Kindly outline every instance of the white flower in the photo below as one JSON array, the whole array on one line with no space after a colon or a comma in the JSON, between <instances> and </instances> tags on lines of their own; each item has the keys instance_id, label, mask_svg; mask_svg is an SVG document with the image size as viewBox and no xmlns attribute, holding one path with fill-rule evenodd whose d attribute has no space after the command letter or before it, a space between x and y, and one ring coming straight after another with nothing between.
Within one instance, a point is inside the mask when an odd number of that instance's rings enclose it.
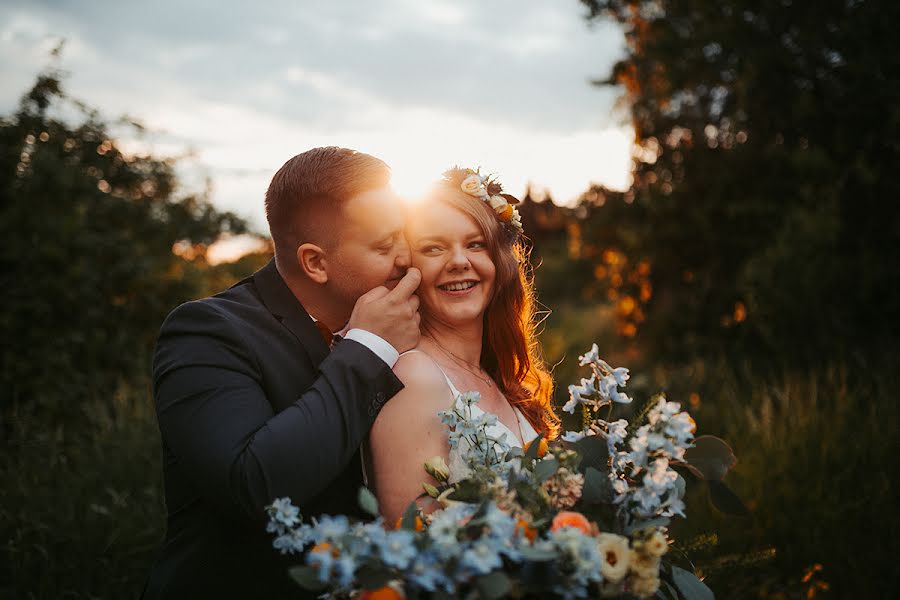
<instances>
[{"instance_id":1,"label":"white flower","mask_svg":"<svg viewBox=\"0 0 900 600\"><path fill-rule=\"evenodd\" d=\"M612 370L612 375L615 379L617 383L620 387L624 387L626 383L630 377L628 368L621 367Z\"/></svg>"},{"instance_id":2,"label":"white flower","mask_svg":"<svg viewBox=\"0 0 900 600\"><path fill-rule=\"evenodd\" d=\"M497 195L495 195L490 197L489 201L491 208L498 212L499 212L506 207L508 203L504 197Z\"/></svg>"},{"instance_id":3,"label":"white flower","mask_svg":"<svg viewBox=\"0 0 900 600\"><path fill-rule=\"evenodd\" d=\"M627 434L627 429L628 423L625 419L620 419L613 422L607 423L607 443L610 454L614 456L617 445L623 442Z\"/></svg>"},{"instance_id":4,"label":"white flower","mask_svg":"<svg viewBox=\"0 0 900 600\"><path fill-rule=\"evenodd\" d=\"M601 560L600 569L604 579L614 582L619 582L628 574L630 555L629 543L627 538L615 534L607 533L601 533L597 538L598 549L601 556Z\"/></svg>"},{"instance_id":5,"label":"white flower","mask_svg":"<svg viewBox=\"0 0 900 600\"><path fill-rule=\"evenodd\" d=\"M449 468L444 460L442 456L434 456L425 462L424 467L427 473L432 476L435 480L443 482L448 480L449 474Z\"/></svg>"},{"instance_id":6,"label":"white flower","mask_svg":"<svg viewBox=\"0 0 900 600\"><path fill-rule=\"evenodd\" d=\"M463 180L460 187L467 194L480 197L487 194L482 177L477 174L473 173Z\"/></svg>"},{"instance_id":7,"label":"white flower","mask_svg":"<svg viewBox=\"0 0 900 600\"><path fill-rule=\"evenodd\" d=\"M573 443L578 441L589 435L594 434L589 430L585 431L578 432L574 431L567 431L559 438L563 441Z\"/></svg>"},{"instance_id":8,"label":"white flower","mask_svg":"<svg viewBox=\"0 0 900 600\"><path fill-rule=\"evenodd\" d=\"M590 351L583 355L579 356L579 366L584 366L592 363L599 360L599 350L598 345L594 342Z\"/></svg>"}]
</instances>

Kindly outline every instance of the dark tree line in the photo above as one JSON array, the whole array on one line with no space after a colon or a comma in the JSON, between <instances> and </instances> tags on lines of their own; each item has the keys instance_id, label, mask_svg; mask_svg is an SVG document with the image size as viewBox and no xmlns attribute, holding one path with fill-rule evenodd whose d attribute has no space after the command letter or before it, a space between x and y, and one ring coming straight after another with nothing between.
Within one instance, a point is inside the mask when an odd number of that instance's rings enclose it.
<instances>
[{"instance_id":1,"label":"dark tree line","mask_svg":"<svg viewBox=\"0 0 900 600\"><path fill-rule=\"evenodd\" d=\"M191 261L172 252L175 246L202 249L223 234L245 232L245 224L233 214L216 211L202 196L179 194L173 160L151 156L131 155L120 152L108 122L64 93L59 73L51 71L40 75L15 112L0 119L0 282L4 295L0 332L0 386L3 390L2 414L41 407L62 417L77 413L89 399L110 403L121 388L145 382L155 337L162 319L175 305L205 292L206 265L201 253Z\"/></svg>"},{"instance_id":2,"label":"dark tree line","mask_svg":"<svg viewBox=\"0 0 900 600\"><path fill-rule=\"evenodd\" d=\"M623 88L640 148L632 191L623 195L593 189L586 195L583 239L623 251L632 265L648 260L653 291L637 333L666 355L707 355L723 351L771 353L815 362L823 354L848 354L896 338L900 324L900 41L900 4L868 0L789 1L583 0L589 19L614 19L626 29L627 52L605 82Z\"/></svg>"}]
</instances>

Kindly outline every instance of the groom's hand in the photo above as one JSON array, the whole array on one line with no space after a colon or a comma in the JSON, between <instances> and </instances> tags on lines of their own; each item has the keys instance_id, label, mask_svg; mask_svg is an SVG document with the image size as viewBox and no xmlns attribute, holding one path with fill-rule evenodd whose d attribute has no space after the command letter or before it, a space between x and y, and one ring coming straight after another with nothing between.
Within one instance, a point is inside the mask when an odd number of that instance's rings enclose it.
<instances>
[{"instance_id":1,"label":"groom's hand","mask_svg":"<svg viewBox=\"0 0 900 600\"><path fill-rule=\"evenodd\" d=\"M379 336L389 343L400 353L415 347L418 343L420 335L419 323L420 317L418 312L419 298L413 294L421 282L421 272L415 268L410 268L405 275L391 291L382 285L361 296L355 305L348 324L348 329L359 328Z\"/></svg>"}]
</instances>

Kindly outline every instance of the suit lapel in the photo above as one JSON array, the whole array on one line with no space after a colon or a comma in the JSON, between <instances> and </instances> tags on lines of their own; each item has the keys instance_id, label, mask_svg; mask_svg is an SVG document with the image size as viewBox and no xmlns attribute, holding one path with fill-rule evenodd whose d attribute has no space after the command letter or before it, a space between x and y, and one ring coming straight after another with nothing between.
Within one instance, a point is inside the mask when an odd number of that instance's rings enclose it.
<instances>
[{"instance_id":1,"label":"suit lapel","mask_svg":"<svg viewBox=\"0 0 900 600\"><path fill-rule=\"evenodd\" d=\"M307 312L284 281L276 269L275 260L271 259L268 264L253 275L253 281L264 303L268 309L298 339L311 360L313 365L317 367L329 353L329 349Z\"/></svg>"}]
</instances>

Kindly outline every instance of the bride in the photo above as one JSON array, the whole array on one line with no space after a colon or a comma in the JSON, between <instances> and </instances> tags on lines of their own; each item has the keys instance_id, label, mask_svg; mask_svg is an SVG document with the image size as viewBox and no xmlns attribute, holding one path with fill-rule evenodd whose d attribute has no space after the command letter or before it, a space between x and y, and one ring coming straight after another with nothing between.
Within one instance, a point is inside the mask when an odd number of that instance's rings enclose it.
<instances>
[{"instance_id":1,"label":"bride","mask_svg":"<svg viewBox=\"0 0 900 600\"><path fill-rule=\"evenodd\" d=\"M450 169L425 198L411 209L406 230L413 265L422 272L419 290L422 338L417 348L402 355L393 369L405 386L381 411L370 433L367 456L368 483L377 496L385 521L392 524L422 491L422 482L436 483L424 472L423 463L437 454L449 460L452 478L455 462L439 412L447 409L460 392L479 391L479 408L499 418L490 435L506 433L509 445L522 447L541 433L551 439L558 433L559 421L550 404L552 381L540 357L535 333L533 285L525 270L527 262L520 237L522 222L498 183L468 169Z\"/></svg>"}]
</instances>

